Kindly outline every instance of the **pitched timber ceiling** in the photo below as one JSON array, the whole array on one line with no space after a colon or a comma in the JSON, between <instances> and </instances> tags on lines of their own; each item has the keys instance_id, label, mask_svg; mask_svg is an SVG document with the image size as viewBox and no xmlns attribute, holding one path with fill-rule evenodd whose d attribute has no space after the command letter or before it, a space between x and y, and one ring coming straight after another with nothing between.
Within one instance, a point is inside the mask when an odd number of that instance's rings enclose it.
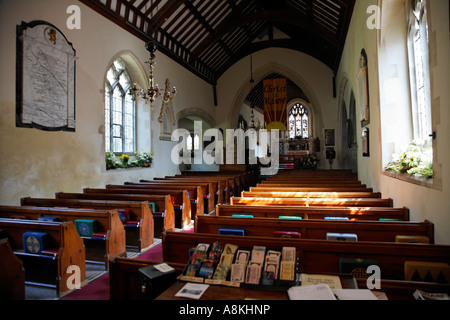
<instances>
[{"instance_id":1,"label":"pitched timber ceiling","mask_svg":"<svg viewBox=\"0 0 450 320\"><path fill-rule=\"evenodd\" d=\"M294 49L312 56L324 63L336 73L338 68L350 20L356 0L78 0L146 42L153 40L157 43L157 49L176 61L209 83L213 85L226 70L239 60L257 51L272 47L280 47Z\"/></svg>"}]
</instances>

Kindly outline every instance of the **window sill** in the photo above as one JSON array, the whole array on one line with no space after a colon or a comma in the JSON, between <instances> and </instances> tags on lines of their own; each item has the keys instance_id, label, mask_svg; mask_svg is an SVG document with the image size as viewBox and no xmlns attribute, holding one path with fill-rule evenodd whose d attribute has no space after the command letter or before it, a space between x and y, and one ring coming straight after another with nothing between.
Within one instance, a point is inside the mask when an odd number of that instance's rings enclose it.
<instances>
[{"instance_id":1,"label":"window sill","mask_svg":"<svg viewBox=\"0 0 450 320\"><path fill-rule=\"evenodd\" d=\"M125 170L134 169L142 169L151 168L152 166L152 164L148 164L150 165L140 165L120 166L108 168L106 168L106 171Z\"/></svg>"},{"instance_id":2,"label":"window sill","mask_svg":"<svg viewBox=\"0 0 450 320\"><path fill-rule=\"evenodd\" d=\"M382 173L383 174L389 177L393 178L410 183L430 188L436 188L434 185L434 179L432 178L427 178L415 175L406 174L400 173L395 173L383 170Z\"/></svg>"}]
</instances>

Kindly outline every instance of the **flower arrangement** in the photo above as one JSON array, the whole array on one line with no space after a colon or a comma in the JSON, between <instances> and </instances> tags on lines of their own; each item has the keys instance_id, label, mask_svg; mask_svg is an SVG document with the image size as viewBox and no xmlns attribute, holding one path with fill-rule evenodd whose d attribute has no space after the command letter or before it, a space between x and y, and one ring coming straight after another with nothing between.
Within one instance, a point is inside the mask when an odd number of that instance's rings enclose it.
<instances>
[{"instance_id":1,"label":"flower arrangement","mask_svg":"<svg viewBox=\"0 0 450 320\"><path fill-rule=\"evenodd\" d=\"M106 168L107 170L116 168L116 160L114 154L110 152L106 152L105 157L106 164Z\"/></svg>"},{"instance_id":2,"label":"flower arrangement","mask_svg":"<svg viewBox=\"0 0 450 320\"><path fill-rule=\"evenodd\" d=\"M129 158L130 158L128 154L122 154L119 158L123 165L126 166L128 164Z\"/></svg>"},{"instance_id":3,"label":"flower arrangement","mask_svg":"<svg viewBox=\"0 0 450 320\"><path fill-rule=\"evenodd\" d=\"M153 160L153 156L151 152L135 152L134 156L125 153L120 155L117 159L113 152L106 152L105 161L106 159L106 168L107 170L119 168L143 167L150 167Z\"/></svg>"},{"instance_id":4,"label":"flower arrangement","mask_svg":"<svg viewBox=\"0 0 450 320\"><path fill-rule=\"evenodd\" d=\"M135 152L135 160L138 166L147 167L152 163L153 159L151 151L150 153L142 152L141 153Z\"/></svg>"},{"instance_id":5,"label":"flower arrangement","mask_svg":"<svg viewBox=\"0 0 450 320\"><path fill-rule=\"evenodd\" d=\"M433 167L431 157L432 153L430 141L421 141L415 140L409 144L405 150L400 154L394 154L391 162L389 162L385 169L388 172L412 175L423 177L429 179L433 177Z\"/></svg>"},{"instance_id":6,"label":"flower arrangement","mask_svg":"<svg viewBox=\"0 0 450 320\"><path fill-rule=\"evenodd\" d=\"M301 167L304 169L316 169L318 164L318 160L317 156L313 153L310 154L308 154L305 158L304 157L301 163Z\"/></svg>"}]
</instances>

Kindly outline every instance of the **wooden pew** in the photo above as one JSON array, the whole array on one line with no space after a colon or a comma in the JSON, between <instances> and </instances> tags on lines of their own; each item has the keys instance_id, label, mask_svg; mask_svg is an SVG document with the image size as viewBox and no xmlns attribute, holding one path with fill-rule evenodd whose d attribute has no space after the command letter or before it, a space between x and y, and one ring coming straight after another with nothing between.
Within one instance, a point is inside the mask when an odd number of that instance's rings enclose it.
<instances>
[{"instance_id":1,"label":"wooden pew","mask_svg":"<svg viewBox=\"0 0 450 320\"><path fill-rule=\"evenodd\" d=\"M145 189L112 189L90 188L83 189L83 193L88 194L114 194L118 195L122 194L141 195L169 195L172 201L175 214L175 227L179 228L183 228L190 224L191 220L191 207L190 200L187 194L187 190L163 190L161 189L157 190Z\"/></svg>"},{"instance_id":2,"label":"wooden pew","mask_svg":"<svg viewBox=\"0 0 450 320\"><path fill-rule=\"evenodd\" d=\"M220 204L228 202L230 197L230 183L229 179L225 178L211 176L190 176L184 175L182 176L175 176L169 177L167 176L163 178L154 178L155 181L168 180L176 181L181 184L187 182L207 182L214 183L214 193L217 197L214 202Z\"/></svg>"},{"instance_id":3,"label":"wooden pew","mask_svg":"<svg viewBox=\"0 0 450 320\"><path fill-rule=\"evenodd\" d=\"M288 180L265 181L256 185L258 187L276 186L277 187L301 187L305 188L314 187L350 187L355 188L353 187L367 188L367 186L358 181L354 182L346 181L348 182L332 181L328 180L324 181L315 181L317 180L304 181L288 179Z\"/></svg>"},{"instance_id":4,"label":"wooden pew","mask_svg":"<svg viewBox=\"0 0 450 320\"><path fill-rule=\"evenodd\" d=\"M158 191L162 190L173 191L171 190L178 191L186 190L188 197L190 201L191 211L191 215L190 219L193 220L197 214L204 214L204 202L203 191L201 187L193 185L189 186L185 185L164 185L162 184L158 185L154 185L142 183L125 182L125 185L114 185L110 184L106 185L106 189L116 189L125 190L123 189L132 190L147 190Z\"/></svg>"},{"instance_id":5,"label":"wooden pew","mask_svg":"<svg viewBox=\"0 0 450 320\"><path fill-rule=\"evenodd\" d=\"M262 237L240 236L230 236L213 234L166 232L162 236L163 261L169 263L187 263L189 256L189 249L195 247L200 243L206 243L213 244L214 242L234 244L240 247L249 248L256 246L265 246L267 250L276 250L281 251L282 247L293 247L297 248L298 272L335 274L339 272L339 264L340 258L374 259L378 260L382 279L405 280L404 265L405 261L421 261L450 263L450 246L446 245L378 242L349 242L322 240L294 239L286 239Z\"/></svg>"},{"instance_id":6,"label":"wooden pew","mask_svg":"<svg viewBox=\"0 0 450 320\"><path fill-rule=\"evenodd\" d=\"M377 198L381 199L381 193L377 192L320 192L306 191L302 192L290 191L289 192L283 191L284 192L278 191L243 191L240 196L244 198L246 197L275 198Z\"/></svg>"},{"instance_id":7,"label":"wooden pew","mask_svg":"<svg viewBox=\"0 0 450 320\"><path fill-rule=\"evenodd\" d=\"M119 217L117 210L104 210L64 208L26 206L0 206L0 217L7 218L15 218L19 217L23 219L37 220L43 217L51 217L56 218L60 221L70 221L74 222L78 219L84 219L95 220L96 228L94 237L84 237L80 235L84 241L86 261L87 260L105 263L107 269L108 267L108 262L111 258L126 253L125 234L124 227Z\"/></svg>"},{"instance_id":8,"label":"wooden pew","mask_svg":"<svg viewBox=\"0 0 450 320\"><path fill-rule=\"evenodd\" d=\"M110 261L109 281L110 289L110 300L145 300L146 298L141 286L141 275L138 269L151 265L160 264L162 261L155 261L135 259L120 257L116 257ZM181 274L186 264L178 263L171 264L169 265L174 268L178 274Z\"/></svg>"},{"instance_id":9,"label":"wooden pew","mask_svg":"<svg viewBox=\"0 0 450 320\"><path fill-rule=\"evenodd\" d=\"M85 249L83 241L77 232L74 223L70 221L64 222L55 222L31 220L0 218L0 227L3 231L3 237L7 239L15 255L23 261L23 265L25 272L25 281L30 283L41 284L55 288L57 297L61 297L73 291L67 284L73 284L70 278L74 273L67 269L71 266L79 267L80 285L84 286L86 281L85 254ZM45 254L34 254L24 252L23 235L26 232L42 232L47 234L48 238L48 247L43 248L46 250Z\"/></svg>"},{"instance_id":10,"label":"wooden pew","mask_svg":"<svg viewBox=\"0 0 450 320\"><path fill-rule=\"evenodd\" d=\"M197 186L201 188L203 196L204 213L209 213L213 211L215 207L216 203L214 201L215 196L214 195L215 191L212 183L206 182L200 182L186 181L182 183L183 186L187 185L188 186ZM125 183L128 184L144 184L154 186L152 185L158 186L160 185L164 187L165 185L172 186L179 186L180 184L179 182L171 180L149 180L141 179L138 183L130 182Z\"/></svg>"},{"instance_id":11,"label":"wooden pew","mask_svg":"<svg viewBox=\"0 0 450 320\"><path fill-rule=\"evenodd\" d=\"M404 221L409 221L410 217L408 208L370 207L311 207L289 206L261 206L239 205L216 205L215 216L249 215L256 217L278 218L281 216L297 216L303 219L323 219L326 217L346 217L352 221L371 220L390 219Z\"/></svg>"},{"instance_id":12,"label":"wooden pew","mask_svg":"<svg viewBox=\"0 0 450 320\"><path fill-rule=\"evenodd\" d=\"M240 189L245 190L251 186L256 182L256 171L246 171L228 170L224 170L216 172L204 171L194 171L188 170L190 171L182 171L181 173L182 177L184 175L196 176L223 175L235 176L239 178Z\"/></svg>"},{"instance_id":13,"label":"wooden pew","mask_svg":"<svg viewBox=\"0 0 450 320\"><path fill-rule=\"evenodd\" d=\"M159 264L160 262L145 260L133 259L121 257L116 257L110 261L109 282L110 280L110 300L145 300L147 296L142 292L141 283L141 275L138 269L151 265ZM442 284L396 280L385 280L381 279L381 289L374 289L386 294L389 300L414 300L413 293L416 289L420 289L426 292L440 292L450 294L450 286ZM247 297L250 289L244 289L219 286L212 286L207 290L214 290L206 299L233 300L242 300ZM161 295L162 299L170 300L175 299L174 294L180 290L185 284L185 282L179 282L170 287L166 292ZM186 263L170 263L170 266L174 268L179 276L182 273ZM280 294L271 292L264 291L264 300L271 300L278 299ZM366 279L356 279L359 288L363 289L367 287ZM252 295L260 295L259 291L255 293L251 292ZM288 296L286 292L284 300L288 300Z\"/></svg>"},{"instance_id":14,"label":"wooden pew","mask_svg":"<svg viewBox=\"0 0 450 320\"><path fill-rule=\"evenodd\" d=\"M310 198L312 199L305 198L262 198L256 197L252 198L232 197L229 204L233 205L274 206L322 206L329 207L333 206L356 207L392 207L393 203L392 199L355 198Z\"/></svg>"},{"instance_id":15,"label":"wooden pew","mask_svg":"<svg viewBox=\"0 0 450 320\"><path fill-rule=\"evenodd\" d=\"M373 192L373 188L359 187L344 187L346 186L338 187L288 187L266 186L261 186L257 187L250 187L249 190L251 192Z\"/></svg>"},{"instance_id":16,"label":"wooden pew","mask_svg":"<svg viewBox=\"0 0 450 320\"><path fill-rule=\"evenodd\" d=\"M358 180L358 176L357 173L350 172L346 170L339 170L341 169L334 170L331 169L327 170L297 170L281 171L265 180L282 179L309 179L313 178L324 179L342 179L342 178Z\"/></svg>"},{"instance_id":17,"label":"wooden pew","mask_svg":"<svg viewBox=\"0 0 450 320\"><path fill-rule=\"evenodd\" d=\"M124 221L124 225L126 233L126 244L128 248L135 248L139 251L142 251L154 243L154 224L153 215L149 206L148 202L130 201L98 200L68 199L57 199L35 198L27 197L21 199L21 206L28 206L53 207L83 208L87 208L99 210L129 210L130 215L128 221Z\"/></svg>"},{"instance_id":18,"label":"wooden pew","mask_svg":"<svg viewBox=\"0 0 450 320\"><path fill-rule=\"evenodd\" d=\"M25 271L23 267L23 261L15 255L11 247L7 238L1 238L0 234L0 289L0 299L4 300L25 300Z\"/></svg>"},{"instance_id":19,"label":"wooden pew","mask_svg":"<svg viewBox=\"0 0 450 320\"><path fill-rule=\"evenodd\" d=\"M240 172L227 171L211 172L185 171L181 174L175 176L178 177L220 177L229 179L230 191L230 196L234 196L238 195L241 191L249 189L248 188L246 176L244 173Z\"/></svg>"},{"instance_id":20,"label":"wooden pew","mask_svg":"<svg viewBox=\"0 0 450 320\"><path fill-rule=\"evenodd\" d=\"M302 183L296 182L265 182L264 182L256 184L255 188L256 187L262 187L266 188L267 187L286 188L305 189L305 188L309 189L314 188L331 188L335 189L339 188L343 191L354 191L352 190L358 191L364 189L368 189L367 185L358 183L357 184L353 183L347 183L345 184L333 182L335 183L319 182L320 183L311 182L306 182Z\"/></svg>"},{"instance_id":21,"label":"wooden pew","mask_svg":"<svg viewBox=\"0 0 450 320\"><path fill-rule=\"evenodd\" d=\"M58 199L74 199L95 200L118 201L136 201L140 202L145 201L148 203L152 202L155 203L156 210L153 212L154 226L154 237L159 238L164 230L175 229L175 213L171 198L169 195L146 195L124 194L111 194L89 193L71 193L59 192L54 196Z\"/></svg>"},{"instance_id":22,"label":"wooden pew","mask_svg":"<svg viewBox=\"0 0 450 320\"><path fill-rule=\"evenodd\" d=\"M418 222L397 222L391 221L387 222L377 221L354 221L356 222L342 221L312 220L292 220L272 218L245 218L225 216L199 216L195 218L194 232L199 233L203 233L218 234L220 229L224 228L244 230L246 236L271 237L276 237L275 232L296 232L300 233L302 239L326 239L328 233L345 233L356 234L358 241L396 242L396 235L417 236L426 236L432 245L434 242L434 226L430 221Z\"/></svg>"}]
</instances>

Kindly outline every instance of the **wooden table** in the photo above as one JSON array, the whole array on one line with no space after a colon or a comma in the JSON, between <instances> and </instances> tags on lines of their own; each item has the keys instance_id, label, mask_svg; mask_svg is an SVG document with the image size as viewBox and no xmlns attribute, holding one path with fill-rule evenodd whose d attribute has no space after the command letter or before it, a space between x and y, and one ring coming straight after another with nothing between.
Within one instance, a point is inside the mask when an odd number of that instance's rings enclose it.
<instances>
[{"instance_id":1,"label":"wooden table","mask_svg":"<svg viewBox=\"0 0 450 320\"><path fill-rule=\"evenodd\" d=\"M281 300L290 300L287 291L288 287L277 289L272 289L269 285L266 290L263 285L253 288L249 285L243 285L239 288L219 285L210 285L200 299L201 300ZM174 296L188 283L184 281L177 281L155 300L193 300L188 298ZM356 280L353 276L345 274L341 274L339 275L341 282L342 288L351 289L359 288Z\"/></svg>"}]
</instances>

